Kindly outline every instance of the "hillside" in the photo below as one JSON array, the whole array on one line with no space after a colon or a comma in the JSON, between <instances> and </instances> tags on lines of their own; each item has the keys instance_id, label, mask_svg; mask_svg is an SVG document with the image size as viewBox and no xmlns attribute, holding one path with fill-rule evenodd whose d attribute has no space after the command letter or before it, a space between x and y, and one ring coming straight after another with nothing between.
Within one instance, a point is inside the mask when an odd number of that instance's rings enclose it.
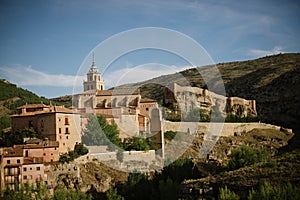
<instances>
[{"instance_id":1,"label":"hillside","mask_svg":"<svg viewBox=\"0 0 300 200\"><path fill-rule=\"evenodd\" d=\"M42 102L46 104L49 104L49 100L43 97L39 97L39 96L25 89L23 89L3 79L0 79L0 125L1 123L0 130L1 130L10 126L10 120L8 116L13 113L16 109L18 107L27 103L38 103Z\"/></svg>"},{"instance_id":2,"label":"hillside","mask_svg":"<svg viewBox=\"0 0 300 200\"><path fill-rule=\"evenodd\" d=\"M227 96L236 96L248 99L255 99L257 103L257 110L261 121L276 124L290 128L293 128L295 132L300 132L300 124L296 122L300 117L300 90L298 89L300 85L300 53L290 53L288 54L280 54L261 58L253 60L236 62L222 63L216 65L220 72L224 82ZM206 86L199 72L207 74L210 66L193 68L177 73L158 77L153 79L138 83L124 85L119 87L141 87L141 92L143 97L152 98L158 100L161 104L163 96L163 85L174 82L181 84L185 83L185 79L189 82L191 86L204 87ZM212 82L215 88L218 88L219 82ZM211 74L211 80L213 81L213 74Z\"/></svg>"}]
</instances>

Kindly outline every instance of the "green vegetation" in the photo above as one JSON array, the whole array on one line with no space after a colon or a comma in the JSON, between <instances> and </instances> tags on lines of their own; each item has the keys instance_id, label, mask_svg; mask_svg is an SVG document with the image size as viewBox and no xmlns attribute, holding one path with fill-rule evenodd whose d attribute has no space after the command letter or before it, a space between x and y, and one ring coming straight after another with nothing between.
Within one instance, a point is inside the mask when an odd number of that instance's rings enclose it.
<instances>
[{"instance_id":1,"label":"green vegetation","mask_svg":"<svg viewBox=\"0 0 300 200\"><path fill-rule=\"evenodd\" d=\"M236 149L232 150L228 164L228 168L231 170L233 170L241 168L246 166L251 165L255 163L261 162L266 160L268 155L266 151L264 150L259 150L251 147L245 146L241 146Z\"/></svg>"},{"instance_id":2,"label":"green vegetation","mask_svg":"<svg viewBox=\"0 0 300 200\"><path fill-rule=\"evenodd\" d=\"M164 138L170 141L176 136L177 132L173 131L167 131L165 132L164 133Z\"/></svg>"},{"instance_id":3,"label":"green vegetation","mask_svg":"<svg viewBox=\"0 0 300 200\"><path fill-rule=\"evenodd\" d=\"M124 200L124 197L118 194L118 192L116 188L114 189L115 188L111 188L106 192L106 196L107 200Z\"/></svg>"},{"instance_id":4,"label":"green vegetation","mask_svg":"<svg viewBox=\"0 0 300 200\"><path fill-rule=\"evenodd\" d=\"M88 149L82 144L79 144L75 146L74 151L70 151L67 153L65 153L60 155L59 162L64 163L68 163L79 157L83 155L86 155L88 153Z\"/></svg>"},{"instance_id":5,"label":"green vegetation","mask_svg":"<svg viewBox=\"0 0 300 200\"><path fill-rule=\"evenodd\" d=\"M281 185L276 186L272 185L268 182L264 182L257 190L251 189L253 190L249 191L248 200L272 200L276 199L285 200L299 200L300 198L300 188L289 183ZM225 187L220 189L220 193L218 197L219 200L237 200L241 198L236 194L228 189L226 185Z\"/></svg>"},{"instance_id":6,"label":"green vegetation","mask_svg":"<svg viewBox=\"0 0 300 200\"><path fill-rule=\"evenodd\" d=\"M101 115L97 116L91 115L88 120L88 125L87 123L86 129L82 138L83 143L87 145L107 145L109 150L114 151L116 146L128 151L133 150L146 151L151 149L152 148L152 144L150 140L151 139L147 139L139 137L136 137L126 138L122 143L119 137L119 131L116 124L113 121L112 124L107 123L106 119L105 117Z\"/></svg>"},{"instance_id":7,"label":"green vegetation","mask_svg":"<svg viewBox=\"0 0 300 200\"><path fill-rule=\"evenodd\" d=\"M7 116L4 116L0 118L0 131L6 128L10 127L11 123L11 119Z\"/></svg>"},{"instance_id":8,"label":"green vegetation","mask_svg":"<svg viewBox=\"0 0 300 200\"><path fill-rule=\"evenodd\" d=\"M119 132L117 128L117 125L113 122L112 124L108 124L105 117L101 115L98 116L90 115L86 129L82 138L83 143L87 145L107 145L110 150L115 150L115 145L120 147L121 141L119 137Z\"/></svg>"},{"instance_id":9,"label":"green vegetation","mask_svg":"<svg viewBox=\"0 0 300 200\"><path fill-rule=\"evenodd\" d=\"M42 102L49 105L50 101L44 97L40 97L33 93L27 90L20 88L15 85L3 80L0 80L0 101L5 101L3 105L3 106L12 111L16 110L16 108L23 105L27 103L40 103Z\"/></svg>"},{"instance_id":10,"label":"green vegetation","mask_svg":"<svg viewBox=\"0 0 300 200\"><path fill-rule=\"evenodd\" d=\"M248 116L246 117L242 117L235 115L230 114L226 116L225 121L226 122L258 122L259 120L259 118L257 117Z\"/></svg>"},{"instance_id":11,"label":"green vegetation","mask_svg":"<svg viewBox=\"0 0 300 200\"><path fill-rule=\"evenodd\" d=\"M54 191L54 195L53 200L93 200L92 195L88 194L85 193L79 190L73 190L75 189L68 190L64 188L62 189L57 189Z\"/></svg>"},{"instance_id":12,"label":"green vegetation","mask_svg":"<svg viewBox=\"0 0 300 200\"><path fill-rule=\"evenodd\" d=\"M221 200L238 200L240 199L238 195L228 189L226 185L225 187L220 189L220 193L218 199Z\"/></svg>"},{"instance_id":13,"label":"green vegetation","mask_svg":"<svg viewBox=\"0 0 300 200\"><path fill-rule=\"evenodd\" d=\"M54 190L54 195L52 196L47 188L47 185L41 183L37 183L36 186L32 184L27 183L21 184L15 183L14 186L15 190L9 189L8 185L1 195L1 199L10 200L16 200L14 199L23 200L37 200L35 199L42 200L91 200L92 196L83 192L79 190L75 190L59 189Z\"/></svg>"},{"instance_id":14,"label":"green vegetation","mask_svg":"<svg viewBox=\"0 0 300 200\"><path fill-rule=\"evenodd\" d=\"M300 188L292 185L290 183L280 186L273 186L269 183L268 182L264 182L257 191L252 189L252 191L250 191L248 198L248 200L271 200L275 199L286 200L299 200L300 198Z\"/></svg>"},{"instance_id":15,"label":"green vegetation","mask_svg":"<svg viewBox=\"0 0 300 200\"><path fill-rule=\"evenodd\" d=\"M114 191L114 195L122 196L126 199L137 200L142 199L146 200L155 199L177 199L177 190L179 186L184 179L198 178L202 175L194 165L191 159L180 159L165 167L160 173L156 172L150 176L145 174L137 173L131 173L129 174L127 182L122 185L119 185L115 188L119 189ZM111 191L108 193L112 193Z\"/></svg>"},{"instance_id":16,"label":"green vegetation","mask_svg":"<svg viewBox=\"0 0 300 200\"><path fill-rule=\"evenodd\" d=\"M25 128L21 130L16 131L16 133L14 134L10 132L3 132L2 130L0 137L1 138L0 143L0 147L7 147L12 146L16 144L23 144L24 138L37 138L38 136L38 135L34 129L26 127L27 128Z\"/></svg>"},{"instance_id":17,"label":"green vegetation","mask_svg":"<svg viewBox=\"0 0 300 200\"><path fill-rule=\"evenodd\" d=\"M133 150L142 151L147 151L151 149L151 147L148 140L140 137L134 137L136 136L129 138L125 138L122 144L124 150L129 151Z\"/></svg>"},{"instance_id":18,"label":"green vegetation","mask_svg":"<svg viewBox=\"0 0 300 200\"><path fill-rule=\"evenodd\" d=\"M207 115L205 111L206 110L198 109L200 108L196 108L192 110L184 117L183 116L183 121L198 122L209 122L210 120L210 115Z\"/></svg>"}]
</instances>

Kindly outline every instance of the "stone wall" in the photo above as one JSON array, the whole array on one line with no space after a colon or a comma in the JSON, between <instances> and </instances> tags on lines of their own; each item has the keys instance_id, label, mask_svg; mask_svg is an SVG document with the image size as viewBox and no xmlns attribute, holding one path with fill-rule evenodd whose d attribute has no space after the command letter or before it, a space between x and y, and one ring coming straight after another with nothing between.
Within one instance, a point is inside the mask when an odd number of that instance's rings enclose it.
<instances>
[{"instance_id":1,"label":"stone wall","mask_svg":"<svg viewBox=\"0 0 300 200\"><path fill-rule=\"evenodd\" d=\"M198 122L200 123L194 122L178 122L164 121L163 123L164 131L173 131L184 132L188 132L192 134L201 133L208 133L209 128L211 128L211 130L214 130L214 127L220 128L221 132L220 131L220 136L232 136L235 134L240 134L243 132L247 132L253 130L254 128L263 129L274 129L279 130L281 127L273 125L262 123L257 122L257 123L218 123ZM209 132L213 135L219 135L215 132L211 131Z\"/></svg>"}]
</instances>

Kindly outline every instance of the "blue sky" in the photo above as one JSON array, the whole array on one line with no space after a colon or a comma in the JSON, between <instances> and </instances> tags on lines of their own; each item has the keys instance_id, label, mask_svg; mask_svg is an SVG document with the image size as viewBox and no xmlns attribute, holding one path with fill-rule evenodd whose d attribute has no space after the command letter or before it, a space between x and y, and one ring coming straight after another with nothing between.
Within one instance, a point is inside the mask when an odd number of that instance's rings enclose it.
<instances>
[{"instance_id":1,"label":"blue sky","mask_svg":"<svg viewBox=\"0 0 300 200\"><path fill-rule=\"evenodd\" d=\"M76 85L81 85L83 77L78 72L81 65L86 62L90 63L90 53L98 44L115 34L135 28L150 27L161 27L178 31L192 38L202 46L216 63L231 61L252 59L282 52L300 52L300 29L299 25L300 13L300 1L263 1L259 0L245 1L210 1L168 0L164 1L156 0L147 1L135 0L114 0L110 1L102 0L93 0L83 1L77 0L21 1L1 0L0 5L0 76L21 87L29 89L41 96L52 97L71 94L74 83L74 78L79 74L80 80ZM102 74L109 88L120 82L112 80L140 65L137 71L121 83L140 81L163 74L172 73L190 67L185 61L177 56L160 51L146 50L139 52L134 52L122 57L113 63L113 67ZM163 68L143 65L145 63L159 63L167 67ZM101 63L101 55L95 55L96 64ZM103 67L98 65L99 70L104 71Z\"/></svg>"}]
</instances>

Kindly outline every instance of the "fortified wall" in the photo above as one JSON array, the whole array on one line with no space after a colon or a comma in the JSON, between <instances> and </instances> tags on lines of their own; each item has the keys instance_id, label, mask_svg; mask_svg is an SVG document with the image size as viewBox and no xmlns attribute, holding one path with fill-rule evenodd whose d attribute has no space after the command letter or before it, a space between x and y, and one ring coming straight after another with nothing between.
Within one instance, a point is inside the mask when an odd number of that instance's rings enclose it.
<instances>
[{"instance_id":1,"label":"fortified wall","mask_svg":"<svg viewBox=\"0 0 300 200\"><path fill-rule=\"evenodd\" d=\"M256 122L258 123L216 123L210 122L212 123L206 122L177 122L165 121L163 122L164 132L169 131L185 132L189 132L191 134L202 133L206 134L210 131L208 130L214 130L213 127L218 127L222 128L221 132L220 132L219 136L226 136L224 137L232 136L235 134L239 134L253 130L254 128L261 129L271 129L280 130L281 127L264 123ZM217 131L209 133L213 135L218 135ZM289 133L293 131L288 129Z\"/></svg>"}]
</instances>

